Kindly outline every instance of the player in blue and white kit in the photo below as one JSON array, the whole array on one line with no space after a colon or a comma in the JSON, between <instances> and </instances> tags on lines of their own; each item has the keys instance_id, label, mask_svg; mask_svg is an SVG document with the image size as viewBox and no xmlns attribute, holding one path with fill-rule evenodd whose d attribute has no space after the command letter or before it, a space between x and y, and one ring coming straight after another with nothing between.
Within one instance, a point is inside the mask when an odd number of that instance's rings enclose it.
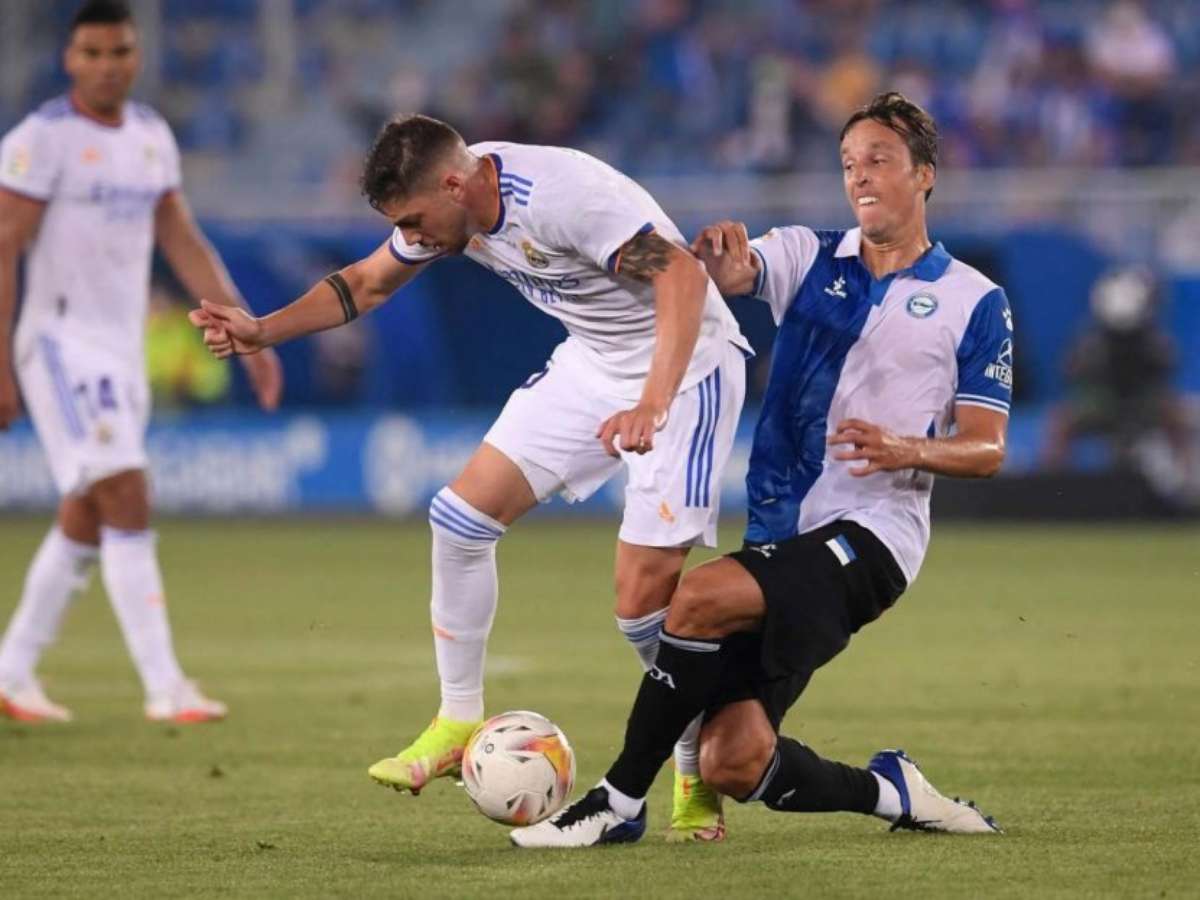
<instances>
[{"instance_id":1,"label":"player in blue and white kit","mask_svg":"<svg viewBox=\"0 0 1200 900\"><path fill-rule=\"evenodd\" d=\"M460 252L513 284L537 308L561 321L568 333L544 368L516 390L462 474L435 496L428 512L433 534L432 618L442 706L430 727L406 750L371 767L369 775L384 784L416 793L432 779L457 773L465 741L483 717L483 675L486 643L497 604L496 542L517 518L556 493L571 501L587 498L623 467L629 476L616 559L617 623L647 668L653 661L667 606L691 546L715 546L720 483L743 400L747 345L719 292L673 223L649 194L635 182L593 157L567 148L488 142L467 146L449 125L423 116L412 116L387 124L367 159L362 186L370 202L394 223L393 235L372 255L334 274L288 307L260 320L216 306L192 314L216 354L249 353L305 333L341 324L383 302L433 259ZM670 834L678 839L718 840L725 834L718 798L700 782L694 736L684 741L678 755L678 801Z\"/></svg>"},{"instance_id":2,"label":"player in blue and white kit","mask_svg":"<svg viewBox=\"0 0 1200 900\"><path fill-rule=\"evenodd\" d=\"M8 133L0 144L0 430L19 415L17 381L61 497L57 518L28 570L20 603L0 643L0 712L28 721L70 719L69 711L46 697L34 673L42 652L57 636L64 613L98 561L105 587L146 692L145 714L152 720L201 721L223 718L225 705L205 697L184 675L173 648L150 513L144 440L150 401L145 372L144 340L152 253L156 243L183 284L194 295L229 304L241 302L221 262L197 227L181 189L178 151L167 123L148 106L127 100L140 64L136 31L127 4L115 0L91 0L74 17L63 61L73 84L69 94L47 102ZM270 355L248 361L247 374L264 408L276 406L282 385L278 360ZM24 298L15 334L11 329L16 300L16 267L22 253L26 254Z\"/></svg>"},{"instance_id":3,"label":"player in blue and white kit","mask_svg":"<svg viewBox=\"0 0 1200 900\"><path fill-rule=\"evenodd\" d=\"M783 811L853 811L881 816L903 829L988 833L999 829L973 806L937 793L903 751L882 750L863 769L823 759L801 742L777 734L781 722L816 670L845 648L853 634L886 611L917 576L928 544L930 497L934 475L987 478L1002 464L1011 388L1012 326L1007 299L999 287L928 240L925 202L934 185L937 147L935 123L918 107L893 92L882 95L850 118L840 140L845 190L860 226L847 231L816 231L800 226L779 228L750 243L741 223L725 222L705 230L693 245L725 295L750 294L768 303L778 327L770 376L747 474L749 521L743 549L688 572L672 600L655 665L645 676L630 718L623 750L601 784L551 820L511 832L518 847L579 846L637 840L646 826L645 797L678 732L702 713L701 771L706 783L727 795Z\"/></svg>"}]
</instances>

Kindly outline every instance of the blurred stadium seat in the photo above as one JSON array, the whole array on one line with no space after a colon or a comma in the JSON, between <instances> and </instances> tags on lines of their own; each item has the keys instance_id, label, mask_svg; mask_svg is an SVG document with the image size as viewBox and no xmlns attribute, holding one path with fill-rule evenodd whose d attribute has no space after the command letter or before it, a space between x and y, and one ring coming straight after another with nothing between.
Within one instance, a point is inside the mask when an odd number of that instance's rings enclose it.
<instances>
[{"instance_id":1,"label":"blurred stadium seat","mask_svg":"<svg viewBox=\"0 0 1200 900\"><path fill-rule=\"evenodd\" d=\"M280 307L323 271L351 260L384 237L388 228L360 201L355 181L362 154L382 120L399 111L422 110L454 122L470 138L570 144L594 153L644 180L687 234L718 217L744 218L754 230L789 221L834 226L849 221L837 175L836 134L848 111L882 88L897 88L930 109L942 129L942 171L930 210L935 237L1009 288L1018 328L1017 399L1009 473L1034 469L1044 410L1064 393L1062 354L1086 322L1088 292L1101 273L1116 263L1149 265L1163 281L1162 322L1179 343L1178 389L1200 392L1200 118L1200 2L1081 0L1069 3L852 0L456 0L452 3L415 0L138 0L134 4L148 52L140 95L168 116L184 151L188 191L241 288L259 311ZM402 410L426 416L458 409L495 410L513 386L538 367L561 332L497 279L466 263L442 263L344 342L300 342L284 349L289 406ZM33 105L65 88L57 51L74 0L5 0L0 9L0 128L8 129ZM757 347L767 350L772 330L762 310L735 301L735 310ZM236 378L231 403L248 404L246 386Z\"/></svg>"}]
</instances>

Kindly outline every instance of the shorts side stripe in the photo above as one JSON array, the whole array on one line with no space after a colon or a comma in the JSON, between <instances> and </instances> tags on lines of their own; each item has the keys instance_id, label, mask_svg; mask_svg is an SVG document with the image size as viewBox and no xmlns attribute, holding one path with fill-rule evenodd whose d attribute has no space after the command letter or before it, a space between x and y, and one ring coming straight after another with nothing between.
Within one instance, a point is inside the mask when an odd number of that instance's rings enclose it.
<instances>
[{"instance_id":1,"label":"shorts side stripe","mask_svg":"<svg viewBox=\"0 0 1200 900\"><path fill-rule=\"evenodd\" d=\"M720 377L720 371L718 367L712 374L712 399L714 411L707 441L706 456L706 473L704 481L703 500L702 506L710 507L710 490L713 467L713 462L715 435L720 419L721 406L720 399L721 382Z\"/></svg>"},{"instance_id":2,"label":"shorts side stripe","mask_svg":"<svg viewBox=\"0 0 1200 900\"><path fill-rule=\"evenodd\" d=\"M703 381L698 387L698 392L700 407L697 423L693 433L688 457L686 487L685 506L691 507L696 505L696 498L695 481L698 451L702 446L700 439L704 429L707 410L706 397Z\"/></svg>"},{"instance_id":3,"label":"shorts side stripe","mask_svg":"<svg viewBox=\"0 0 1200 900\"><path fill-rule=\"evenodd\" d=\"M82 440L85 436L85 430L74 403L66 372L63 366L58 343L48 336L42 335L39 339L39 346L59 400L60 410L68 430L76 440Z\"/></svg>"}]
</instances>

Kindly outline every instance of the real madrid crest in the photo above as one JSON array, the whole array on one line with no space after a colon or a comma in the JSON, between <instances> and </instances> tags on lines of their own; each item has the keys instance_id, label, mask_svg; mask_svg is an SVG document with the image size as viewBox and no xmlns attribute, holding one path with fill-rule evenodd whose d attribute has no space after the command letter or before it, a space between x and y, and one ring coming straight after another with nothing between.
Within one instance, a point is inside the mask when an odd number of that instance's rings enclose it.
<instances>
[{"instance_id":1,"label":"real madrid crest","mask_svg":"<svg viewBox=\"0 0 1200 900\"><path fill-rule=\"evenodd\" d=\"M938 309L938 301L932 294L926 293L919 293L914 295L907 300L906 307L907 312L913 317L921 319L931 316Z\"/></svg>"},{"instance_id":2,"label":"real madrid crest","mask_svg":"<svg viewBox=\"0 0 1200 900\"><path fill-rule=\"evenodd\" d=\"M531 266L537 269L543 269L549 266L550 262L548 258L532 245L531 241L525 240L521 245L525 258Z\"/></svg>"}]
</instances>

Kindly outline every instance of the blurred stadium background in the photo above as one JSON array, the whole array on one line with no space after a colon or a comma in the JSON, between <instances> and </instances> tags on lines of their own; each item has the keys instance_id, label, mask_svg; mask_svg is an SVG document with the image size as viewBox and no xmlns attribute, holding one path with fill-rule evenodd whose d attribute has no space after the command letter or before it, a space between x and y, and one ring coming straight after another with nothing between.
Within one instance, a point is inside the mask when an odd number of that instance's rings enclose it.
<instances>
[{"instance_id":1,"label":"blurred stadium background","mask_svg":"<svg viewBox=\"0 0 1200 900\"><path fill-rule=\"evenodd\" d=\"M796 896L1187 896L1195 893L1200 809L1197 647L1196 411L1200 374L1200 0L1151 2L654 0L133 0L147 63L136 94L168 116L184 152L186 191L248 300L260 313L281 306L318 278L381 243L389 229L357 195L358 164L381 121L400 110L444 116L470 138L567 143L590 151L643 179L687 234L717 218L744 218L753 232L776 224L847 225L835 136L847 112L879 90L897 87L929 108L942 125L942 166L930 213L933 236L1007 287L1016 316L1016 396L1006 469L993 483L938 482L932 554L915 590L824 671L788 719L788 730L833 756L855 762L890 740L915 752L942 786L971 791L1009 830L1002 842L928 841L849 816L787 817L729 803L730 841L692 853L649 837L629 852L529 859L446 784L400 800L370 784L362 769L420 729L438 696L428 633L428 497L455 474L512 388L540 367L562 330L496 278L465 260L440 261L384 308L352 325L281 349L288 379L284 410L268 417L253 407L238 367L211 362L183 319L184 297L159 265L147 351L157 400L150 447L163 563L181 656L233 713L219 728L154 728L141 721L138 686L96 582L42 667L52 694L79 715L63 729L0 723L0 882L5 896L629 897L632 885L653 885L654 896ZM611 759L639 674L611 621L611 564L619 485L575 511L556 501L505 538L501 552L503 599L489 653L488 704L546 712L572 736L583 786ZM65 88L59 53L75 0L0 0L0 130ZM0 618L6 618L54 504L53 487L27 420L0 438ZM739 540L746 452L773 334L763 305L736 299L732 305L758 350L740 444L724 485L723 548ZM665 823L670 776L650 796L655 829ZM1055 439L1070 421L1093 428L1061 454ZM1146 524L1146 517L1191 519L1187 527ZM1047 517L1086 520L1080 527L1034 524ZM355 514L332 523L307 520L328 510ZM938 525L952 514L975 518L970 527ZM598 516L561 527L565 512Z\"/></svg>"},{"instance_id":2,"label":"blurred stadium background","mask_svg":"<svg viewBox=\"0 0 1200 900\"><path fill-rule=\"evenodd\" d=\"M359 160L382 121L399 110L444 116L472 139L574 144L643 179L687 234L720 217L744 218L753 231L788 222L835 227L850 222L837 171L836 134L847 113L882 88L899 89L934 112L942 130L942 166L930 216L934 237L1007 287L1017 322L1016 405L1003 483L964 492L945 481L936 495L945 512L1072 515L1175 514L1195 506L1199 468L1193 395L1200 390L1200 20L1195 0L1032 2L724 0L337 0L134 0L147 63L136 94L166 114L185 153L185 189L245 295L259 312L281 306L322 275L378 245L389 229L358 196ZM158 506L173 511L269 513L329 509L410 514L455 472L513 386L539 367L562 330L490 273L459 259L437 264L396 300L363 322L282 348L287 378L286 411L269 419L255 414L239 372L207 362L183 325L178 286L160 271L149 349L158 405L152 440ZM6 0L0 7L0 129L66 86L58 56L73 0ZM0 508L49 508L54 493L28 427L0 440ZM1138 266L1155 285L1146 323L1139 325L1129 289L1093 304L1093 289L1106 272ZM737 300L732 305L759 351L751 383L763 383L772 331L765 309ZM1093 426L1062 454L1062 421ZM729 469L726 500L738 503L744 464ZM1098 324L1094 307L1116 316L1100 339L1080 342ZM620 504L616 485L584 510Z\"/></svg>"}]
</instances>

